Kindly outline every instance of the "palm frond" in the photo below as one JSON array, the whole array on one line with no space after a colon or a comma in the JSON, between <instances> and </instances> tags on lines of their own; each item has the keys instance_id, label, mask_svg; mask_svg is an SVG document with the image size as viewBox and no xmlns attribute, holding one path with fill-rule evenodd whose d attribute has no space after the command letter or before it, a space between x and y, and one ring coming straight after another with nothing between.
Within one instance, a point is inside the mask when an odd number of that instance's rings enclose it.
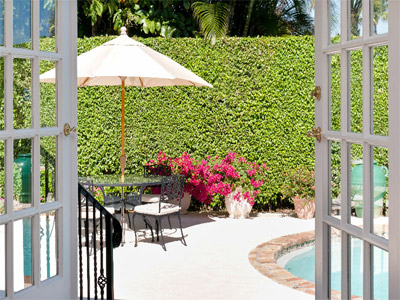
<instances>
[{"instance_id":1,"label":"palm frond","mask_svg":"<svg viewBox=\"0 0 400 300\"><path fill-rule=\"evenodd\" d=\"M223 2L209 3L201 1L197 1L192 4L193 14L195 19L199 24L200 30L204 35L205 39L211 41L212 44L215 44L217 38L225 36L228 28L229 14L229 5Z\"/></svg>"}]
</instances>

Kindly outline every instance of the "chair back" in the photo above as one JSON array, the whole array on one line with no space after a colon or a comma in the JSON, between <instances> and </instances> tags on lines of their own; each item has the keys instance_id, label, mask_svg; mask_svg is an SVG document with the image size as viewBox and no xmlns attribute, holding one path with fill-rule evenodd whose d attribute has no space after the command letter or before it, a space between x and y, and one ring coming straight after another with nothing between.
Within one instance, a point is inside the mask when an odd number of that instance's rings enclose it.
<instances>
[{"instance_id":1,"label":"chair back","mask_svg":"<svg viewBox=\"0 0 400 300\"><path fill-rule=\"evenodd\" d=\"M171 167L166 165L144 165L143 168L144 176L157 175L166 176L171 175Z\"/></svg>"},{"instance_id":2,"label":"chair back","mask_svg":"<svg viewBox=\"0 0 400 300\"><path fill-rule=\"evenodd\" d=\"M161 190L159 206L161 211L161 206L162 202L175 203L179 203L179 208L181 205L181 201L183 193L184 185L184 176L182 175L170 175L172 176L167 176L162 179L162 183Z\"/></svg>"},{"instance_id":3,"label":"chair back","mask_svg":"<svg viewBox=\"0 0 400 300\"><path fill-rule=\"evenodd\" d=\"M121 194L117 192L114 192L110 193L104 193L104 206L113 206L119 204L123 203L122 202L121 198Z\"/></svg>"}]
</instances>

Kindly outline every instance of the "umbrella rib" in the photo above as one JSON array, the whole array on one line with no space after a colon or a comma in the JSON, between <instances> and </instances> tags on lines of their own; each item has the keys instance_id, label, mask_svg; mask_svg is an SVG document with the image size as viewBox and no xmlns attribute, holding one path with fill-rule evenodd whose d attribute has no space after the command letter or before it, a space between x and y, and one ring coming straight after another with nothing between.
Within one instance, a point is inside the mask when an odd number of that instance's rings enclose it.
<instances>
[{"instance_id":1,"label":"umbrella rib","mask_svg":"<svg viewBox=\"0 0 400 300\"><path fill-rule=\"evenodd\" d=\"M90 78L88 77L86 77L84 81L80 86L84 86Z\"/></svg>"},{"instance_id":2,"label":"umbrella rib","mask_svg":"<svg viewBox=\"0 0 400 300\"><path fill-rule=\"evenodd\" d=\"M141 84L141 87L144 87L143 81L142 81L141 77L138 77L139 80Z\"/></svg>"}]
</instances>

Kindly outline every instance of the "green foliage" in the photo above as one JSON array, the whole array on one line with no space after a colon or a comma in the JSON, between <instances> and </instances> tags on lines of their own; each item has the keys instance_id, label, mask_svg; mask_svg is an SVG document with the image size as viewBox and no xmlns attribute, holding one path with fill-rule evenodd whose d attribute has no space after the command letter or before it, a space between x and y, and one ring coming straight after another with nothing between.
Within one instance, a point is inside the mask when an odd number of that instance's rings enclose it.
<instances>
[{"instance_id":1,"label":"green foliage","mask_svg":"<svg viewBox=\"0 0 400 300\"><path fill-rule=\"evenodd\" d=\"M216 42L216 39L225 36L228 28L229 14L229 8L228 4L222 2L210 3L201 1L197 1L192 4L193 14L195 18L198 22L201 30L206 40L210 41L213 46Z\"/></svg>"},{"instance_id":2,"label":"green foliage","mask_svg":"<svg viewBox=\"0 0 400 300\"><path fill-rule=\"evenodd\" d=\"M295 169L291 169L284 173L284 183L282 186L282 193L283 197L288 198L298 197L301 198L314 199L315 191L315 172L309 168L305 166L297 166Z\"/></svg>"},{"instance_id":3,"label":"green foliage","mask_svg":"<svg viewBox=\"0 0 400 300\"><path fill-rule=\"evenodd\" d=\"M144 163L162 151L175 158L186 151L198 160L208 156L223 156L230 150L259 163L265 162L270 169L268 177L257 200L265 204L271 199L277 200L276 194L280 192L284 168L290 169L300 165L314 166L314 140L306 137L306 133L314 124L314 100L309 96L314 84L314 41L312 37L290 37L286 38L227 38L219 41L212 47L201 39L166 39L158 38L138 39L143 43L170 57L212 84L215 88L175 87L145 88L126 87L125 127L127 170L132 173L140 171ZM121 148L121 94L120 87L99 86L78 88L78 159L79 175L120 172L119 160ZM78 55L114 38L108 37L78 39Z\"/></svg>"},{"instance_id":4,"label":"green foliage","mask_svg":"<svg viewBox=\"0 0 400 300\"><path fill-rule=\"evenodd\" d=\"M119 33L119 29L123 26L127 27L130 34L143 35L143 36L182 37L193 36L193 19L188 10L190 0L179 1L171 0L140 0L81 0L81 9L78 10L78 16L81 16L78 26L79 36L86 35L92 35L108 33L111 34ZM92 26L92 33L86 33L85 19L89 19Z\"/></svg>"},{"instance_id":5,"label":"green foliage","mask_svg":"<svg viewBox=\"0 0 400 300\"><path fill-rule=\"evenodd\" d=\"M212 84L215 88L176 87L142 88L126 87L125 128L127 163L127 171L131 173L140 172L143 165L161 151L172 157L176 157L187 151L194 159L202 159L208 156L223 156L230 151L234 151L252 161L259 163L266 162L269 168L268 176L257 199L256 208L269 203L275 204L279 201L284 172L302 165L312 168L314 164L314 139L306 138L306 132L314 126L314 101L309 95L314 86L314 38L309 36L300 37L246 38L225 38L217 41L213 47L198 38L168 39L156 38L138 39L143 43L170 57ZM120 172L119 160L121 148L121 87L98 86L78 89L78 164L80 176L105 173ZM108 37L78 39L78 55L114 38ZM380 121L379 114L386 109L377 109L374 126L381 133L388 121ZM340 144L332 148L334 164L340 164ZM387 96L387 92L376 93L377 101L387 106L387 100L378 100ZM44 38L41 48L45 49L55 44ZM386 64L377 62L374 71L377 75ZM376 76L376 85L385 90L384 81ZM335 182L340 174L340 167L335 167ZM340 59L331 62L336 65L336 70L340 70ZM375 56L378 61L386 57L382 47L383 54ZM376 160L388 161L377 154ZM340 108L336 107L332 110L340 113ZM337 100L335 105L341 105Z\"/></svg>"}]
</instances>

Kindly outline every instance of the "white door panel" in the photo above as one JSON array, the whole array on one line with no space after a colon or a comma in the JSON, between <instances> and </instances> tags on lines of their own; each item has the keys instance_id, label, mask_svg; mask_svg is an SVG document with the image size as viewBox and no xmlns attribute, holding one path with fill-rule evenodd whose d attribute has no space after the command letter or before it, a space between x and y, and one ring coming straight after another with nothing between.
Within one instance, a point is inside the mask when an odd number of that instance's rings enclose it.
<instances>
[{"instance_id":1,"label":"white door panel","mask_svg":"<svg viewBox=\"0 0 400 300\"><path fill-rule=\"evenodd\" d=\"M64 136L63 129L65 122L75 127L77 123L76 60L76 28L77 2L73 0L40 1L36 0L0 0L0 179L0 298L15 299L77 299L77 293L77 152L77 141L75 132L68 136ZM42 70L57 66L57 85L44 85L39 82L39 77ZM53 50L49 50L48 45L52 45Z\"/></svg>"},{"instance_id":2,"label":"white door panel","mask_svg":"<svg viewBox=\"0 0 400 300\"><path fill-rule=\"evenodd\" d=\"M316 144L316 299L336 298L339 294L343 300L356 296L366 299L386 299L389 294L388 252L389 248L389 236L392 243L394 226L389 214L393 215L397 205L391 202L392 188L389 196L388 182L396 181L397 172L389 160L392 138L396 130L392 128L392 118L389 125L389 102L389 72L392 77L391 38L387 25L399 16L388 8L398 6L399 1L341 0L317 0L315 4L315 85L321 87L321 100L315 102L315 127L321 127L322 140ZM390 286L390 294L399 287Z\"/></svg>"}]
</instances>

